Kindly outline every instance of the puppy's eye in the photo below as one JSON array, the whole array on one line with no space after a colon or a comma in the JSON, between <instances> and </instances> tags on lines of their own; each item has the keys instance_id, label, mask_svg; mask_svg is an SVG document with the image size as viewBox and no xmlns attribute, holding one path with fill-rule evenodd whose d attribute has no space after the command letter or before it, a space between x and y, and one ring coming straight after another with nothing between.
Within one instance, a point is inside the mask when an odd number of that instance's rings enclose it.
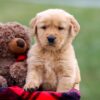
<instances>
[{"instance_id":1,"label":"puppy's eye","mask_svg":"<svg viewBox=\"0 0 100 100\"><path fill-rule=\"evenodd\" d=\"M45 30L47 27L48 26L40 26L42 27L40 28Z\"/></svg>"},{"instance_id":2,"label":"puppy's eye","mask_svg":"<svg viewBox=\"0 0 100 100\"><path fill-rule=\"evenodd\" d=\"M66 28L59 26L58 29L60 30L64 30Z\"/></svg>"}]
</instances>

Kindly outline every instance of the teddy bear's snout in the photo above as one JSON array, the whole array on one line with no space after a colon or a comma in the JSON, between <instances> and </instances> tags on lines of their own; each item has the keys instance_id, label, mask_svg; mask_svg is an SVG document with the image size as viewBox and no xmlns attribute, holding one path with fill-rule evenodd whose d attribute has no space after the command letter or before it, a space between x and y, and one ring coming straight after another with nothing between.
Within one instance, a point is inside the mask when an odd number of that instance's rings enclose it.
<instances>
[{"instance_id":1,"label":"teddy bear's snout","mask_svg":"<svg viewBox=\"0 0 100 100\"><path fill-rule=\"evenodd\" d=\"M24 39L20 38L15 38L11 40L8 45L9 45L9 50L13 52L13 53L17 53L18 54L26 52L28 48L28 45Z\"/></svg>"},{"instance_id":2,"label":"teddy bear's snout","mask_svg":"<svg viewBox=\"0 0 100 100\"><path fill-rule=\"evenodd\" d=\"M21 48L24 48L25 44L25 42L21 39L20 39L15 42L17 42L17 46Z\"/></svg>"}]
</instances>

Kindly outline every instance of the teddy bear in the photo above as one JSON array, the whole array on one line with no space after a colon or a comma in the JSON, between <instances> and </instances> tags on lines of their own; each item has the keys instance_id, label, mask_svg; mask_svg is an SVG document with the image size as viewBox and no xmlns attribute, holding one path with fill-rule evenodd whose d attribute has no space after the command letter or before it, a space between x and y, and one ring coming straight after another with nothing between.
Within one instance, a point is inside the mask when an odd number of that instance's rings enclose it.
<instances>
[{"instance_id":1,"label":"teddy bear","mask_svg":"<svg viewBox=\"0 0 100 100\"><path fill-rule=\"evenodd\" d=\"M0 87L5 87L15 85L22 87L24 85L25 81L25 79L27 71L27 65L26 61L27 57L27 53L30 47L31 41L30 37L31 32L29 28L17 22L10 22L6 23L0 23Z\"/></svg>"}]
</instances>

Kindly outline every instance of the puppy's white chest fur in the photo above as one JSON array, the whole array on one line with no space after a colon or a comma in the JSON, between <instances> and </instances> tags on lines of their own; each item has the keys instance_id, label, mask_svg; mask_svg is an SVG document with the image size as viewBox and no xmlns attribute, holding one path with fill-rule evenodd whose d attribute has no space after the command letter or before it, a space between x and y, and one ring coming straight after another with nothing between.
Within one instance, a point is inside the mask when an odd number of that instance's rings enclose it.
<instances>
[{"instance_id":1,"label":"puppy's white chest fur","mask_svg":"<svg viewBox=\"0 0 100 100\"><path fill-rule=\"evenodd\" d=\"M61 59L60 55L59 57L60 54L49 52L48 54L48 52L44 54L44 67L47 72L51 70L56 74L57 69L59 66Z\"/></svg>"},{"instance_id":2,"label":"puppy's white chest fur","mask_svg":"<svg viewBox=\"0 0 100 100\"><path fill-rule=\"evenodd\" d=\"M47 55L45 54L46 55L44 59L44 64L45 68L48 67L46 68L51 68L53 70L54 69L55 63L56 62L54 58L54 55L52 54Z\"/></svg>"},{"instance_id":3,"label":"puppy's white chest fur","mask_svg":"<svg viewBox=\"0 0 100 100\"><path fill-rule=\"evenodd\" d=\"M56 90L57 80L58 80L57 77L56 70L55 72L57 60L55 58L53 54L46 54L45 52L44 57L45 57L44 60L44 70L43 77L44 75L43 80L43 87L44 89L48 89L48 91L50 87L50 91L52 88L52 90Z\"/></svg>"}]
</instances>

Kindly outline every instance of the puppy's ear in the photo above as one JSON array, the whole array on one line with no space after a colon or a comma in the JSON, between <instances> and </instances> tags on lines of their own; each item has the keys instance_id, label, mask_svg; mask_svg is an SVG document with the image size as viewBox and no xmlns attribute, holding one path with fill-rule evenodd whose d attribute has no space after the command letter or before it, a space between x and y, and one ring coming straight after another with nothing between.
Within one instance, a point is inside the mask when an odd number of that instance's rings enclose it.
<instances>
[{"instance_id":1,"label":"puppy's ear","mask_svg":"<svg viewBox=\"0 0 100 100\"><path fill-rule=\"evenodd\" d=\"M37 18L36 17L32 19L29 24L30 24L30 26L32 29L32 35L35 35L37 32L37 25L36 27Z\"/></svg>"},{"instance_id":2,"label":"puppy's ear","mask_svg":"<svg viewBox=\"0 0 100 100\"><path fill-rule=\"evenodd\" d=\"M70 21L69 32L72 36L76 36L77 34L80 30L80 26L77 20L72 16L70 19Z\"/></svg>"}]
</instances>

